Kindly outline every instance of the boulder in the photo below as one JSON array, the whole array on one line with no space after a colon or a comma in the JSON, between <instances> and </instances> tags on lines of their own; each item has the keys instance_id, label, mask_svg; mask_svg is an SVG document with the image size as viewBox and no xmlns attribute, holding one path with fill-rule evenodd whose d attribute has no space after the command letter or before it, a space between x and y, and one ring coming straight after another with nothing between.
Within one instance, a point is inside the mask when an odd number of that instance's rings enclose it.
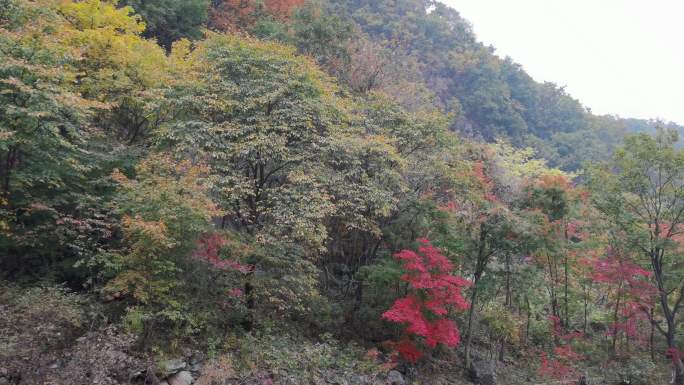
<instances>
[{"instance_id":1,"label":"boulder","mask_svg":"<svg viewBox=\"0 0 684 385\"><path fill-rule=\"evenodd\" d=\"M181 371L167 378L166 382L167 381L169 385L190 385L192 384L194 380L191 373L187 371Z\"/></svg>"},{"instance_id":2,"label":"boulder","mask_svg":"<svg viewBox=\"0 0 684 385\"><path fill-rule=\"evenodd\" d=\"M484 360L475 360L470 364L469 373L471 378L476 384L483 385L497 385L496 372L494 367L491 363Z\"/></svg>"},{"instance_id":3,"label":"boulder","mask_svg":"<svg viewBox=\"0 0 684 385\"><path fill-rule=\"evenodd\" d=\"M189 357L188 364L188 370L194 374L199 374L202 370L202 369L206 360L206 356L204 354L195 352Z\"/></svg>"},{"instance_id":4,"label":"boulder","mask_svg":"<svg viewBox=\"0 0 684 385\"><path fill-rule=\"evenodd\" d=\"M161 368L165 374L171 374L176 373L186 368L187 364L183 359L171 359L165 361L160 364Z\"/></svg>"},{"instance_id":5,"label":"boulder","mask_svg":"<svg viewBox=\"0 0 684 385\"><path fill-rule=\"evenodd\" d=\"M387 380L387 385L406 385L403 375L399 372L395 370L393 370L388 373Z\"/></svg>"}]
</instances>

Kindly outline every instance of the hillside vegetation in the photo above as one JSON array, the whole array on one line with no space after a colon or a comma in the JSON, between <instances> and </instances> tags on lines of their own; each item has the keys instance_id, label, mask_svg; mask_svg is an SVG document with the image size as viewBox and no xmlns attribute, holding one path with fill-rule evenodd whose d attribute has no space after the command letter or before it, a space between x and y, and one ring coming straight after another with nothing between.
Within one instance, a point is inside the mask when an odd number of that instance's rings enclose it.
<instances>
[{"instance_id":1,"label":"hillside vegetation","mask_svg":"<svg viewBox=\"0 0 684 385\"><path fill-rule=\"evenodd\" d=\"M164 385L301 384L644 384L684 383L681 325L684 302L684 154L677 145L679 125L593 114L554 83L537 83L518 65L478 42L468 23L456 11L436 2L412 0L263 0L0 0L0 384L160 384Z\"/></svg>"}]
</instances>

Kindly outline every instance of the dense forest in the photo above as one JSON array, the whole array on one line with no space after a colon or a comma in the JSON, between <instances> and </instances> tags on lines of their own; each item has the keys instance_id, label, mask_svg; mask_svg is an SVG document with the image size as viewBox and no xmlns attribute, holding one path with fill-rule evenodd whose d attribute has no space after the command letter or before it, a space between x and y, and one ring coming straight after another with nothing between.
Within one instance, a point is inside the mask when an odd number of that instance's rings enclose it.
<instances>
[{"instance_id":1,"label":"dense forest","mask_svg":"<svg viewBox=\"0 0 684 385\"><path fill-rule=\"evenodd\" d=\"M469 23L455 10L431 0L0 0L0 385L30 384L273 385L324 384L455 385L588 384L684 385L684 153L677 140L684 128L673 123L595 115L556 84L536 82L521 66L478 41Z\"/></svg>"}]
</instances>

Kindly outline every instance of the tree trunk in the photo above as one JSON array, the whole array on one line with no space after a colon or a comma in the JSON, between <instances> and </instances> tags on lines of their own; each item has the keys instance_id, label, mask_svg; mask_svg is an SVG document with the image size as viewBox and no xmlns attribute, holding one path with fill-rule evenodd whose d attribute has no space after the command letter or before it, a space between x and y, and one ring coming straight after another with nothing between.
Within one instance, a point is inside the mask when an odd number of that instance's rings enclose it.
<instances>
[{"instance_id":1,"label":"tree trunk","mask_svg":"<svg viewBox=\"0 0 684 385\"><path fill-rule=\"evenodd\" d=\"M531 318L531 305L529 301L529 297L525 296L526 304L526 313L527 319L525 329L525 336L524 343L526 347L529 338L529 334Z\"/></svg>"},{"instance_id":2,"label":"tree trunk","mask_svg":"<svg viewBox=\"0 0 684 385\"><path fill-rule=\"evenodd\" d=\"M512 299L511 276L511 258L510 254L507 254L505 259L506 275L506 283L505 302L505 306L508 311L512 311ZM506 342L504 338L501 338L500 343L499 352L499 356L498 358L500 362L504 362L505 354L505 348Z\"/></svg>"},{"instance_id":3,"label":"tree trunk","mask_svg":"<svg viewBox=\"0 0 684 385\"><path fill-rule=\"evenodd\" d=\"M588 287L589 283L585 281L584 286L584 311L583 328L583 332L585 336L587 334L588 312L589 292Z\"/></svg>"},{"instance_id":4,"label":"tree trunk","mask_svg":"<svg viewBox=\"0 0 684 385\"><path fill-rule=\"evenodd\" d=\"M465 357L464 365L467 372L470 366L471 360L470 358L472 337L473 333L473 321L477 298L477 283L480 277L476 277L474 281L470 301L470 307L468 315L467 333L466 336L464 349Z\"/></svg>"},{"instance_id":5,"label":"tree trunk","mask_svg":"<svg viewBox=\"0 0 684 385\"><path fill-rule=\"evenodd\" d=\"M563 220L564 238L565 243L564 258L564 320L564 324L565 330L570 330L569 315L569 265L568 267L569 261L567 248L568 240L569 240L568 233L568 227Z\"/></svg>"},{"instance_id":6,"label":"tree trunk","mask_svg":"<svg viewBox=\"0 0 684 385\"><path fill-rule=\"evenodd\" d=\"M480 229L478 250L473 279L473 284L470 300L470 307L468 316L468 320L466 340L464 349L465 357L464 363L466 372L468 371L471 363L470 356L470 352L473 333L473 319L477 301L478 287L479 280L480 280L488 263L489 255L486 254L486 244L487 232L485 224L480 224Z\"/></svg>"},{"instance_id":7,"label":"tree trunk","mask_svg":"<svg viewBox=\"0 0 684 385\"><path fill-rule=\"evenodd\" d=\"M675 369L675 379L674 384L677 385L684 385L684 372Z\"/></svg>"},{"instance_id":8,"label":"tree trunk","mask_svg":"<svg viewBox=\"0 0 684 385\"><path fill-rule=\"evenodd\" d=\"M653 323L651 323L650 326L650 340L649 338L650 351L651 359L653 363L656 363L655 354L654 337L655 339L655 327ZM654 318L654 310L655 306L652 306L650 312L650 319L653 320Z\"/></svg>"},{"instance_id":9,"label":"tree trunk","mask_svg":"<svg viewBox=\"0 0 684 385\"><path fill-rule=\"evenodd\" d=\"M242 321L242 325L245 330L249 332L253 330L255 319L255 315L254 317L256 300L254 291L254 287L252 281L254 273L250 272L246 281L244 285L244 293L246 300L247 313L245 317Z\"/></svg>"},{"instance_id":10,"label":"tree trunk","mask_svg":"<svg viewBox=\"0 0 684 385\"><path fill-rule=\"evenodd\" d=\"M568 292L569 288L568 275L568 258L566 253L564 260L564 321L563 323L566 330L570 330L569 317L569 305Z\"/></svg>"},{"instance_id":11,"label":"tree trunk","mask_svg":"<svg viewBox=\"0 0 684 385\"><path fill-rule=\"evenodd\" d=\"M663 332L662 328L658 327L659 330L666 338L668 350L671 350L675 376L674 381L675 385L684 385L684 364L679 354L679 349L676 343L675 336L677 329L677 316L679 308L678 306L682 298L682 292L684 292L684 288L680 288L680 297L676 300L677 305L671 307L669 303L668 292L665 288L662 262L664 254L664 250L658 247L651 250L650 256L655 280L659 293L659 299L661 308L668 328ZM656 221L656 237L658 240L658 225Z\"/></svg>"},{"instance_id":12,"label":"tree trunk","mask_svg":"<svg viewBox=\"0 0 684 385\"><path fill-rule=\"evenodd\" d=\"M673 353L672 360L674 368L674 385L684 385L684 364L681 358L677 353ZM668 347L676 349L674 342L674 337L671 341L668 335Z\"/></svg>"},{"instance_id":13,"label":"tree trunk","mask_svg":"<svg viewBox=\"0 0 684 385\"><path fill-rule=\"evenodd\" d=\"M619 287L618 290L615 307L613 317L613 327L612 334L613 332L612 341L612 352L614 356L616 353L616 347L618 335L617 330L618 319L618 315L621 297L620 293L621 287Z\"/></svg>"}]
</instances>

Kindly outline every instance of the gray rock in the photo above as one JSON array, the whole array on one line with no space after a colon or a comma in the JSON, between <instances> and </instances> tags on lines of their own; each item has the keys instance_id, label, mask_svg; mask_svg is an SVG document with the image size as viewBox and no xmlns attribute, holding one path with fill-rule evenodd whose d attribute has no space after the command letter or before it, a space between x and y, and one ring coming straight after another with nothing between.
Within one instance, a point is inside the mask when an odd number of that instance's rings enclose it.
<instances>
[{"instance_id":1,"label":"gray rock","mask_svg":"<svg viewBox=\"0 0 684 385\"><path fill-rule=\"evenodd\" d=\"M202 363L207 360L206 359L206 355L204 353L200 352L195 352L190 356L188 361L191 366L194 365Z\"/></svg>"},{"instance_id":2,"label":"gray rock","mask_svg":"<svg viewBox=\"0 0 684 385\"><path fill-rule=\"evenodd\" d=\"M196 374L201 372L203 367L203 364L199 362L196 363L192 364L191 364L189 368L189 371Z\"/></svg>"},{"instance_id":3,"label":"gray rock","mask_svg":"<svg viewBox=\"0 0 684 385\"><path fill-rule=\"evenodd\" d=\"M473 381L477 384L482 385L497 385L496 372L492 364L484 360L474 360L470 365L469 371Z\"/></svg>"},{"instance_id":4,"label":"gray rock","mask_svg":"<svg viewBox=\"0 0 684 385\"><path fill-rule=\"evenodd\" d=\"M157 385L169 385L169 383L165 380L163 381L162 381Z\"/></svg>"},{"instance_id":5,"label":"gray rock","mask_svg":"<svg viewBox=\"0 0 684 385\"><path fill-rule=\"evenodd\" d=\"M191 373L187 371L181 371L167 378L167 381L169 385L190 385L192 384L194 380Z\"/></svg>"},{"instance_id":6,"label":"gray rock","mask_svg":"<svg viewBox=\"0 0 684 385\"><path fill-rule=\"evenodd\" d=\"M183 359L170 359L172 360L167 360L161 363L161 368L165 374L171 374L176 373L186 368L187 364Z\"/></svg>"},{"instance_id":7,"label":"gray rock","mask_svg":"<svg viewBox=\"0 0 684 385\"><path fill-rule=\"evenodd\" d=\"M404 385L406 384L402 374L395 370L393 370L388 373L387 380L387 384L390 385Z\"/></svg>"}]
</instances>

